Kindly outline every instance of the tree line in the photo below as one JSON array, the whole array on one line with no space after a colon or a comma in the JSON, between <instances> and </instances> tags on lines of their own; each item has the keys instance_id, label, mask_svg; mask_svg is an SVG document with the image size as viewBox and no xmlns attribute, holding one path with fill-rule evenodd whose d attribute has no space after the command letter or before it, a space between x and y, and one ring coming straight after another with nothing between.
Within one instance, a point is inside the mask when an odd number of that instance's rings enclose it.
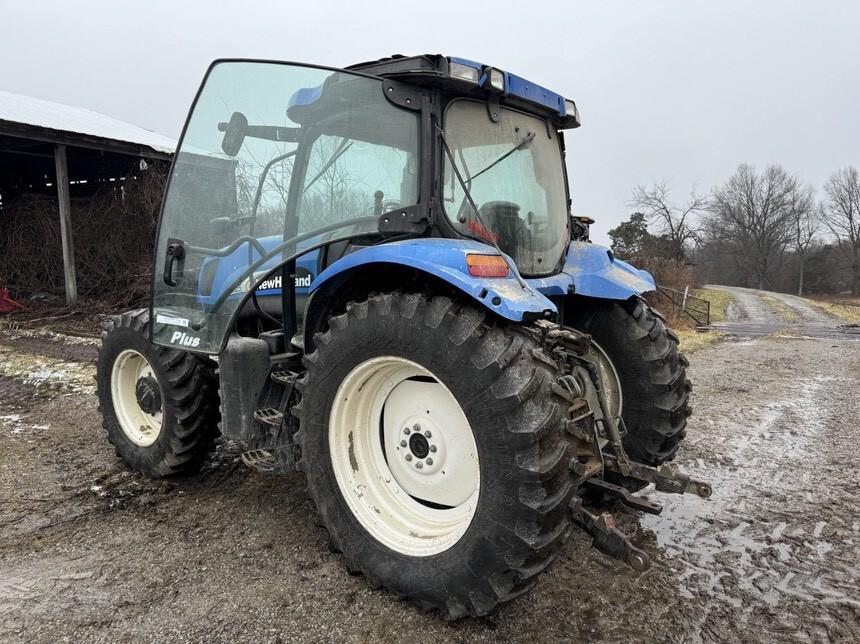
<instances>
[{"instance_id":1,"label":"tree line","mask_svg":"<svg viewBox=\"0 0 860 644\"><path fill-rule=\"evenodd\" d=\"M779 165L770 165L761 170L749 164L741 164L725 182L705 194L694 191L683 201L675 201L667 184L638 185L633 191L629 205L635 210L628 219L609 232L615 256L644 265L656 273L657 281L679 281L678 272L693 272L698 281L793 292L839 293L847 291L860 296L860 173L853 165L834 171L819 191Z\"/></svg>"}]
</instances>

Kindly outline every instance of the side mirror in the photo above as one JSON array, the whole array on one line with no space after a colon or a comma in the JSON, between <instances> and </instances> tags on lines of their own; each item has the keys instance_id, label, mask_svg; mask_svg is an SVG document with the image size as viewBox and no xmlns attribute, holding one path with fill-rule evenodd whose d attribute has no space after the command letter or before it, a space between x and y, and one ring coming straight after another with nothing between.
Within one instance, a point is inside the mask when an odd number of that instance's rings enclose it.
<instances>
[{"instance_id":1,"label":"side mirror","mask_svg":"<svg viewBox=\"0 0 860 644\"><path fill-rule=\"evenodd\" d=\"M219 217L209 221L209 223L212 228L213 233L218 239L223 238L230 232L233 225L233 220L229 217Z\"/></svg>"},{"instance_id":2,"label":"side mirror","mask_svg":"<svg viewBox=\"0 0 860 644\"><path fill-rule=\"evenodd\" d=\"M248 121L244 114L240 112L234 112L231 117L229 123L222 122L218 124L218 129L225 133L221 144L222 150L225 154L231 157L235 157L239 152L241 148L248 129Z\"/></svg>"}]
</instances>

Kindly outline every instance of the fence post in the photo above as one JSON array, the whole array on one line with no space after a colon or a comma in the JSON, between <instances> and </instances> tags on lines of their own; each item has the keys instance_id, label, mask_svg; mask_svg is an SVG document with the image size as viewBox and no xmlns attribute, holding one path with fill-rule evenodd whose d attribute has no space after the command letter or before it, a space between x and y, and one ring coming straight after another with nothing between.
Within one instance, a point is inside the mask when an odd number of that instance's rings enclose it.
<instances>
[{"instance_id":1,"label":"fence post","mask_svg":"<svg viewBox=\"0 0 860 644\"><path fill-rule=\"evenodd\" d=\"M689 290L689 285L687 285L684 291L681 309L682 313L686 311L686 304L688 296Z\"/></svg>"}]
</instances>

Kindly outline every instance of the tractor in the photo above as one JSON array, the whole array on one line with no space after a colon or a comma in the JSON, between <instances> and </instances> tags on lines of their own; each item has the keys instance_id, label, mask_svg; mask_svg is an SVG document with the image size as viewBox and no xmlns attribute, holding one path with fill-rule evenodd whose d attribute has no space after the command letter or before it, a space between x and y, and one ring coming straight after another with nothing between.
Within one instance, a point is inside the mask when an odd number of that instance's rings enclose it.
<instances>
[{"instance_id":1,"label":"tractor","mask_svg":"<svg viewBox=\"0 0 860 644\"><path fill-rule=\"evenodd\" d=\"M158 223L151 307L114 316L106 323L98 357L97 391L104 429L126 465L150 477L188 475L203 466L219 438L240 449L244 464L266 473L303 472L314 509L350 572L449 619L483 615L532 588L576 526L587 531L595 546L641 570L651 561L615 524L607 501L658 514L662 505L636 492L652 483L658 491L709 496L712 488L669 465L685 435L691 386L677 338L642 297L655 289L654 279L588 239L589 218L573 216L565 160L565 131L581 126L575 102L508 71L470 60L440 55L397 56L337 69L289 62L225 59L212 63L194 100L170 172Z\"/></svg>"}]
</instances>

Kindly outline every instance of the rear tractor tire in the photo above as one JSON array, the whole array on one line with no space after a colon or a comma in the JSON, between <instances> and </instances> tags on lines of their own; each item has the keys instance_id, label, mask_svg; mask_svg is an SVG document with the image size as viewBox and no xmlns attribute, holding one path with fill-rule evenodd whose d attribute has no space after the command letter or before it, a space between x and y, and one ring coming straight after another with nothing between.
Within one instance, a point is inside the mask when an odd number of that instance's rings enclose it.
<instances>
[{"instance_id":1,"label":"rear tractor tire","mask_svg":"<svg viewBox=\"0 0 860 644\"><path fill-rule=\"evenodd\" d=\"M659 465L673 459L686 432L687 419L692 412L689 402L692 385L685 372L689 362L679 350L677 336L666 327L662 317L639 298L623 302L582 299L575 301L573 309L567 316L565 323L592 336L598 353L608 359L608 371L605 360L597 359L598 369L603 372L614 371L621 391L614 404L609 394L610 413L617 413L619 405L627 432L623 442L625 450L632 459L653 466Z\"/></svg>"},{"instance_id":2,"label":"rear tractor tire","mask_svg":"<svg viewBox=\"0 0 860 644\"><path fill-rule=\"evenodd\" d=\"M561 425L566 403L550 387L556 368L526 333L488 319L482 310L439 296L391 293L348 304L345 313L328 318L328 329L314 337L315 350L305 357L306 375L298 382L303 397L295 411L301 422L297 435L308 491L335 551L342 552L348 571L362 573L373 588L381 586L427 610L437 609L449 619L489 614L497 605L526 592L553 560L569 532L568 505L573 491L568 466L568 445Z\"/></svg>"},{"instance_id":3,"label":"rear tractor tire","mask_svg":"<svg viewBox=\"0 0 860 644\"><path fill-rule=\"evenodd\" d=\"M214 363L207 358L183 351L151 344L148 331L149 315L147 310L137 310L114 316L108 321L102 334L97 363L97 390L103 425L116 452L129 467L154 478L191 473L198 470L214 446L214 441L218 434L218 384Z\"/></svg>"}]
</instances>

